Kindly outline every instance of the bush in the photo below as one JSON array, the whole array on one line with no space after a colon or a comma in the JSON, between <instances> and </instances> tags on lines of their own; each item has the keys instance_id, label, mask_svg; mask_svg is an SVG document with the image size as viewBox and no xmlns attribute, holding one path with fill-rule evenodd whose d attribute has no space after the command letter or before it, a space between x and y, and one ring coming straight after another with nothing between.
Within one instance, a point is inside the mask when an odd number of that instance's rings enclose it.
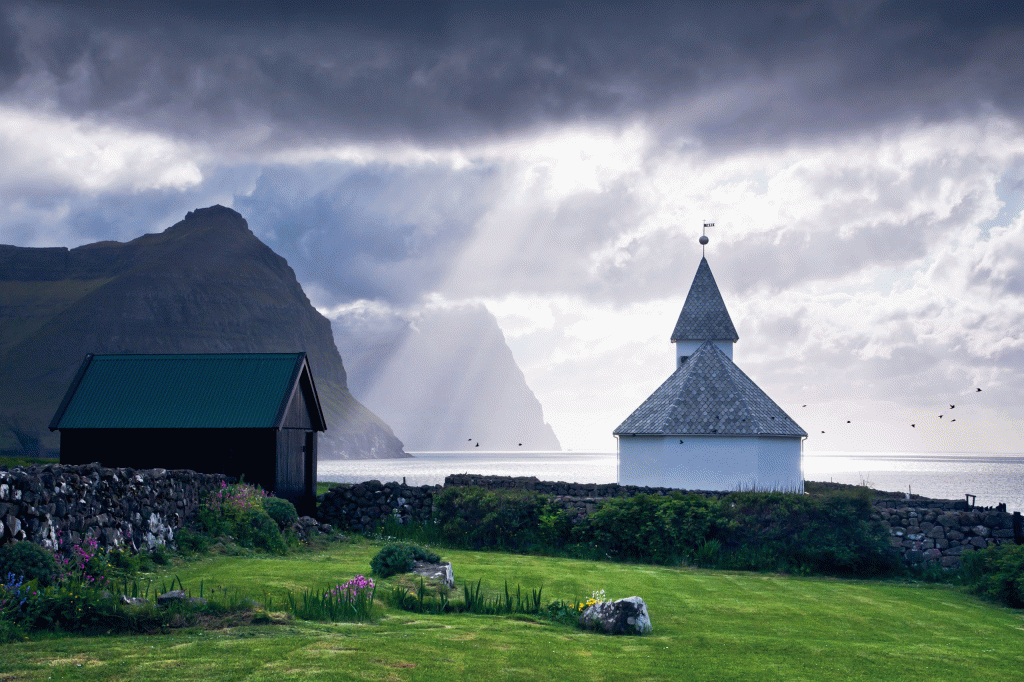
<instances>
[{"instance_id":1,"label":"bush","mask_svg":"<svg viewBox=\"0 0 1024 682\"><path fill-rule=\"evenodd\" d=\"M984 598L1016 608L1024 608L1024 545L1004 544L989 547L979 551L962 555L963 568L962 573L964 580L969 589Z\"/></svg>"},{"instance_id":2,"label":"bush","mask_svg":"<svg viewBox=\"0 0 1024 682\"><path fill-rule=\"evenodd\" d=\"M286 553L287 545L278 524L264 508L266 493L257 487L248 484L240 483L232 485L222 485L221 489L209 495L198 515L201 526L212 536L226 534L232 536L240 546L252 549L259 549L280 554ZM194 538L185 538L186 544ZM179 537L179 546L183 543Z\"/></svg>"},{"instance_id":3,"label":"bush","mask_svg":"<svg viewBox=\"0 0 1024 682\"><path fill-rule=\"evenodd\" d=\"M532 549L544 546L557 546L565 542L571 525L566 512L560 507L553 505L549 498L532 491L520 490L487 490L480 487L447 487L434 497L435 513L441 536L449 543L476 549L488 547L516 550Z\"/></svg>"},{"instance_id":4,"label":"bush","mask_svg":"<svg viewBox=\"0 0 1024 682\"><path fill-rule=\"evenodd\" d=\"M140 569L142 562L142 555L138 554L134 554L118 549L107 552L107 561L109 568L107 577L114 579L124 579L134 577Z\"/></svg>"},{"instance_id":5,"label":"bush","mask_svg":"<svg viewBox=\"0 0 1024 682\"><path fill-rule=\"evenodd\" d=\"M572 537L578 551L587 550L594 556L606 556L613 559L671 564L682 562L708 567L867 576L899 572L903 564L889 545L888 533L872 515L870 498L863 489L813 496L776 492L737 492L715 499L692 494L640 495L608 500L573 528Z\"/></svg>"},{"instance_id":6,"label":"bush","mask_svg":"<svg viewBox=\"0 0 1024 682\"><path fill-rule=\"evenodd\" d=\"M0 578L12 574L23 578L27 581L35 579L42 588L55 583L59 576L59 568L53 554L36 544L27 541L8 543L0 548Z\"/></svg>"},{"instance_id":7,"label":"bush","mask_svg":"<svg viewBox=\"0 0 1024 682\"><path fill-rule=\"evenodd\" d=\"M613 559L647 561L666 564L693 559L700 550L706 554L706 542L715 535L722 533L732 525L723 517L720 503L716 500L692 494L674 493L668 496L641 494L626 498L615 498L605 502L574 529L573 537L580 542L588 541L600 552Z\"/></svg>"},{"instance_id":8,"label":"bush","mask_svg":"<svg viewBox=\"0 0 1024 682\"><path fill-rule=\"evenodd\" d=\"M237 542L244 547L255 549L259 549L278 554L284 554L287 549L287 544L276 522L263 509L257 510L246 510L237 517L233 526L233 534Z\"/></svg>"},{"instance_id":9,"label":"bush","mask_svg":"<svg viewBox=\"0 0 1024 682\"><path fill-rule=\"evenodd\" d=\"M371 560L370 565L373 572L381 578L387 578L394 575L413 571L415 561L424 561L430 563L437 563L441 560L439 555L412 544L404 543L394 543L386 546Z\"/></svg>"},{"instance_id":10,"label":"bush","mask_svg":"<svg viewBox=\"0 0 1024 682\"><path fill-rule=\"evenodd\" d=\"M263 508L267 513L278 525L281 530L291 527L298 519L297 511L293 503L287 500L275 497L267 497L262 500Z\"/></svg>"},{"instance_id":11,"label":"bush","mask_svg":"<svg viewBox=\"0 0 1024 682\"><path fill-rule=\"evenodd\" d=\"M209 540L207 536L201 532L183 527L176 532L174 538L175 544L178 550L187 554L192 553L197 553L201 554L209 551Z\"/></svg>"},{"instance_id":12,"label":"bush","mask_svg":"<svg viewBox=\"0 0 1024 682\"><path fill-rule=\"evenodd\" d=\"M168 565L170 563L170 559L167 546L164 544L156 544L150 552L149 557L153 564L164 566Z\"/></svg>"},{"instance_id":13,"label":"bush","mask_svg":"<svg viewBox=\"0 0 1024 682\"><path fill-rule=\"evenodd\" d=\"M879 520L873 519L870 497L865 489L819 496L796 495L791 493L759 492L735 493L723 498L731 522L731 531L720 538L730 554L725 564L732 568L866 576L894 573L901 569L902 563L889 544L889 535Z\"/></svg>"}]
</instances>

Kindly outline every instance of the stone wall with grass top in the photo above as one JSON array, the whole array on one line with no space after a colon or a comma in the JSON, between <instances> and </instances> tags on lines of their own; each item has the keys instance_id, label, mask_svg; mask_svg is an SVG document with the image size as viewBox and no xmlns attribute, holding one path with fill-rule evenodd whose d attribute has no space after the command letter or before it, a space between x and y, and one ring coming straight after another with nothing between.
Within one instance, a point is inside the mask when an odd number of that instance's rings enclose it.
<instances>
[{"instance_id":1,"label":"stone wall with grass top","mask_svg":"<svg viewBox=\"0 0 1024 682\"><path fill-rule=\"evenodd\" d=\"M48 464L26 467L0 468L0 545L15 541L30 541L52 550L67 542L76 543L88 538L96 539L100 547L140 549L172 542L176 529L181 528L200 506L200 500L204 493L219 489L227 477L217 474L204 474L186 470L104 468L97 464L79 465Z\"/></svg>"},{"instance_id":2,"label":"stone wall with grass top","mask_svg":"<svg viewBox=\"0 0 1024 682\"><path fill-rule=\"evenodd\" d=\"M587 484L542 481L534 477L487 476L474 474L454 474L446 477L443 486L412 486L396 483L382 483L376 480L353 484L339 484L320 497L318 519L336 526L361 532L370 531L387 518L401 523L430 521L432 513L433 495L446 486L475 486L493 490L522 489L550 496L558 503L580 515L590 515L605 499L643 494L665 495L681 492L719 499L730 492L680 491L676 489L618 485L613 483ZM1002 509L971 507L963 500L940 500L880 493L874 501L874 515L889 532L891 545L902 557L905 564L914 567L936 566L945 569L959 569L964 554L1004 542L1014 543L1013 515Z\"/></svg>"}]
</instances>

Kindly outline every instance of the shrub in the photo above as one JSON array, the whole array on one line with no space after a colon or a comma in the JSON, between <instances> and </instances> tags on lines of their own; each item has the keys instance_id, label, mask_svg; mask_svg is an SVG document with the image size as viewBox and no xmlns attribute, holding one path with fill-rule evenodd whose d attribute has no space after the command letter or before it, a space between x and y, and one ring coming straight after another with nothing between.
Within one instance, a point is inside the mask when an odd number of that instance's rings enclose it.
<instances>
[{"instance_id":1,"label":"shrub","mask_svg":"<svg viewBox=\"0 0 1024 682\"><path fill-rule=\"evenodd\" d=\"M58 560L62 567L61 580L65 582L74 582L82 584L101 584L112 578L123 579L130 571L125 571L110 562L110 551L100 548L98 542L95 538L87 537L71 543L62 543L59 551ZM132 563L130 557L126 563Z\"/></svg>"},{"instance_id":2,"label":"shrub","mask_svg":"<svg viewBox=\"0 0 1024 682\"><path fill-rule=\"evenodd\" d=\"M236 517L232 530L236 541L244 547L263 550L278 554L284 554L287 549L287 545L276 522L262 509L251 509L243 512Z\"/></svg>"},{"instance_id":3,"label":"shrub","mask_svg":"<svg viewBox=\"0 0 1024 682\"><path fill-rule=\"evenodd\" d=\"M879 521L871 518L872 508L866 489L849 492L842 491L822 496L811 496L772 492L756 492L736 493L723 498L732 521L731 531L721 538L723 544L732 554L726 562L732 568L869 576L897 572L901 567L901 562L889 544L889 535Z\"/></svg>"},{"instance_id":4,"label":"shrub","mask_svg":"<svg viewBox=\"0 0 1024 682\"><path fill-rule=\"evenodd\" d=\"M606 501L591 515L574 529L574 537L580 541L589 540L601 552L612 558L627 560L641 560L668 564L691 559L704 548L709 539L732 526L723 516L720 503L716 500L692 494L674 493L668 496L641 494L626 498L616 498Z\"/></svg>"},{"instance_id":5,"label":"shrub","mask_svg":"<svg viewBox=\"0 0 1024 682\"><path fill-rule=\"evenodd\" d=\"M441 536L449 543L476 549L490 547L518 550L534 548L544 545L555 546L566 541L571 524L565 511L551 502L546 496L528 490L487 490L480 487L447 487L434 497L435 512L434 519L438 523Z\"/></svg>"},{"instance_id":6,"label":"shrub","mask_svg":"<svg viewBox=\"0 0 1024 682\"><path fill-rule=\"evenodd\" d=\"M278 525L281 530L291 527L298 519L297 511L293 503L287 500L275 497L267 497L262 500L263 508L267 513Z\"/></svg>"},{"instance_id":7,"label":"shrub","mask_svg":"<svg viewBox=\"0 0 1024 682\"><path fill-rule=\"evenodd\" d=\"M1024 608L1024 545L1004 544L986 548L982 550L962 555L963 568L962 573L964 580L970 590L986 599L999 602L1015 608Z\"/></svg>"},{"instance_id":8,"label":"shrub","mask_svg":"<svg viewBox=\"0 0 1024 682\"><path fill-rule=\"evenodd\" d=\"M170 559L167 546L164 544L156 544L150 552L149 557L154 564L164 566L168 565L170 563Z\"/></svg>"},{"instance_id":9,"label":"shrub","mask_svg":"<svg viewBox=\"0 0 1024 682\"><path fill-rule=\"evenodd\" d=\"M240 483L231 485L222 484L222 488L208 496L198 515L201 526L212 536L227 534L231 536L243 547L262 550L282 554L287 550L287 545L277 522L273 520L263 506L267 498L266 493L257 487L248 484ZM185 538L186 543L193 538Z\"/></svg>"},{"instance_id":10,"label":"shrub","mask_svg":"<svg viewBox=\"0 0 1024 682\"><path fill-rule=\"evenodd\" d=\"M107 553L107 562L110 569L108 575L109 578L118 579L123 579L134 577L138 572L142 564L142 555L129 553L122 550L115 549Z\"/></svg>"},{"instance_id":11,"label":"shrub","mask_svg":"<svg viewBox=\"0 0 1024 682\"><path fill-rule=\"evenodd\" d=\"M382 578L386 578L401 573L407 573L413 570L415 561L423 561L431 563L438 563L440 559L439 555L412 544L404 543L394 543L385 546L378 554L371 559L370 565L373 573Z\"/></svg>"},{"instance_id":12,"label":"shrub","mask_svg":"<svg viewBox=\"0 0 1024 682\"><path fill-rule=\"evenodd\" d=\"M201 532L186 528L182 528L175 533L174 540L179 551L186 553L206 553L209 549L209 540L207 536Z\"/></svg>"},{"instance_id":13,"label":"shrub","mask_svg":"<svg viewBox=\"0 0 1024 682\"><path fill-rule=\"evenodd\" d=\"M59 567L52 553L36 544L26 541L5 544L0 550L0 576L11 574L22 577L26 580L36 580L40 586L47 586L55 582L59 576Z\"/></svg>"},{"instance_id":14,"label":"shrub","mask_svg":"<svg viewBox=\"0 0 1024 682\"><path fill-rule=\"evenodd\" d=\"M692 494L640 495L608 500L573 528L572 535L578 550L589 549L592 555L624 560L671 564L683 562L709 567L850 575L877 575L901 571L901 562L889 545L888 533L872 515L870 498L864 489L813 496L776 492L737 492L715 499Z\"/></svg>"}]
</instances>

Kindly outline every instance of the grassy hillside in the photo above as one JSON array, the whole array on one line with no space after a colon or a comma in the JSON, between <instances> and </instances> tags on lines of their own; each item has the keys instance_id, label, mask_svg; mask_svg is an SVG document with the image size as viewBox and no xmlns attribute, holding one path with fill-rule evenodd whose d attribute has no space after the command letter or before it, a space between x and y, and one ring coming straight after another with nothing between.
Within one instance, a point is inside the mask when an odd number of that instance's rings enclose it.
<instances>
[{"instance_id":1,"label":"grassy hillside","mask_svg":"<svg viewBox=\"0 0 1024 682\"><path fill-rule=\"evenodd\" d=\"M648 604L654 632L642 638L612 638L531 620L463 615L431 616L383 610L373 624L291 622L283 625L242 626L211 631L179 630L166 635L71 638L44 637L0 648L0 679L11 680L374 680L799 680L1017 680L1024 661L1022 613L981 602L954 587L908 583L856 581L617 564L503 554L443 550L441 556L453 562L457 580L480 580L497 591L505 580L529 588L544 587L544 600L585 597L602 588L610 598L640 595ZM289 591L333 585L365 572L380 543L362 541L284 558L209 557L172 569L188 587L227 588L279 603Z\"/></svg>"}]
</instances>

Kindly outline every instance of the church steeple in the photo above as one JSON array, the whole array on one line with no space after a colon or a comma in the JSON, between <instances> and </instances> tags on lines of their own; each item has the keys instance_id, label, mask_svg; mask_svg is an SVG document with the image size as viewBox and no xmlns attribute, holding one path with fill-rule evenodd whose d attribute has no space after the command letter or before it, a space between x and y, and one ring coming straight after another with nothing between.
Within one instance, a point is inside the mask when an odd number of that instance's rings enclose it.
<instances>
[{"instance_id":1,"label":"church steeple","mask_svg":"<svg viewBox=\"0 0 1024 682\"><path fill-rule=\"evenodd\" d=\"M707 341L713 341L731 360L733 345L739 338L706 259L702 257L681 312L670 339L676 345L675 362L677 367L702 344Z\"/></svg>"}]
</instances>

